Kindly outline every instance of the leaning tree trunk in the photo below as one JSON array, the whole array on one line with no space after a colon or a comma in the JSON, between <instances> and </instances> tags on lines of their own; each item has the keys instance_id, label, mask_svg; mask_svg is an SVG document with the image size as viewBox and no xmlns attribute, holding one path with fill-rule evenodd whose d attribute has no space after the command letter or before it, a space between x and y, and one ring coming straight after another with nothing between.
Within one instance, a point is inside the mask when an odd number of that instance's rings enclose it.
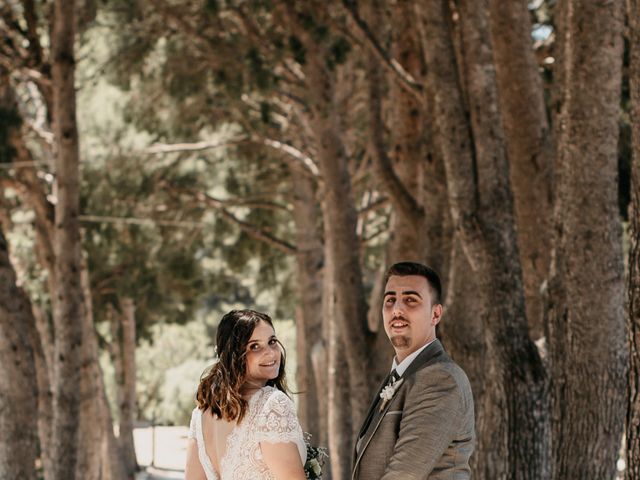
<instances>
[{"instance_id":1,"label":"leaning tree trunk","mask_svg":"<svg viewBox=\"0 0 640 480\"><path fill-rule=\"evenodd\" d=\"M55 0L52 40L52 82L54 97L52 113L57 150L55 159L57 190L57 202L55 216L55 271L57 280L54 307L55 346L52 453L54 459L53 476L54 480L73 480L76 476L76 467L78 456L78 439L80 404L80 389L82 346L82 324L85 313L80 279L81 263L79 221L79 153L76 117L74 73L74 38L75 20L73 0Z\"/></svg>"},{"instance_id":2,"label":"leaning tree trunk","mask_svg":"<svg viewBox=\"0 0 640 480\"><path fill-rule=\"evenodd\" d=\"M393 140L392 157L388 152L388 142L386 138L386 127L383 120L383 101L386 80L380 63L375 56L369 55L367 60L368 120L369 141L371 142L374 171L377 181L390 200L393 207L392 225L390 231L387 263L391 264L401 260L423 261L425 247L422 234L424 229L424 211L420 203L422 169L420 111L421 107L414 96L410 94L392 78L390 87L392 95ZM402 60L411 61L415 71L418 61L415 49L415 39L408 25L397 25L398 20L396 15L396 26L402 28L401 37L394 42L397 51L402 44ZM378 1L369 3L368 11L369 23L375 32L383 31L382 5ZM381 309L378 298L372 308Z\"/></svg>"},{"instance_id":3,"label":"leaning tree trunk","mask_svg":"<svg viewBox=\"0 0 640 480\"><path fill-rule=\"evenodd\" d=\"M500 91L500 103L507 143L511 184L513 191L518 243L523 274L527 317L532 337L535 341L544 335L541 287L549 271L551 237L550 222L552 206L552 144L544 101L542 83L532 45L530 15L526 0L501 1L491 0L491 34L498 83Z\"/></svg>"},{"instance_id":4,"label":"leaning tree trunk","mask_svg":"<svg viewBox=\"0 0 640 480\"><path fill-rule=\"evenodd\" d=\"M124 478L123 473L119 474L112 472L113 468L120 469L120 463L117 454L117 449L109 407L105 400L103 375L98 360L98 347L93 318L93 311L88 269L85 261L82 261L81 284L83 292L84 308L82 331L82 358L79 387L81 395L79 421L78 444L78 459L76 469L77 478L81 478L89 480L119 480Z\"/></svg>"},{"instance_id":5,"label":"leaning tree trunk","mask_svg":"<svg viewBox=\"0 0 640 480\"><path fill-rule=\"evenodd\" d=\"M628 351L625 323L621 221L618 210L617 147L623 48L622 32L624 23L622 2L599 2L567 0L564 27L563 77L564 99L558 127L556 202L554 209L555 238L549 291L548 334L550 360L553 446L553 478L614 478L623 430Z\"/></svg>"},{"instance_id":6,"label":"leaning tree trunk","mask_svg":"<svg viewBox=\"0 0 640 480\"><path fill-rule=\"evenodd\" d=\"M640 0L627 0L628 8L630 61L629 68L630 98L631 96L630 112L632 131L631 190L630 225L629 280L629 312L628 321L630 354L629 371L629 390L626 427L626 461L625 480L640 480L640 18L637 14L640 10Z\"/></svg>"},{"instance_id":7,"label":"leaning tree trunk","mask_svg":"<svg viewBox=\"0 0 640 480\"><path fill-rule=\"evenodd\" d=\"M39 456L42 466L45 480L50 480L52 469L52 460L50 448L52 421L52 393L51 389L53 356L53 337L48 320L42 310L33 304L32 313L34 321L27 324L27 334L33 353L36 372L37 390L37 429L39 440ZM4 158L15 162L29 162L33 160L29 151L26 147L20 127L22 122L18 110L16 96L10 82L8 73L0 68L0 107L3 119L3 135L6 140L6 152L13 152L13 158ZM35 174L35 168L30 167L17 170L16 179L19 185L19 192L29 206L34 207L33 201L36 195L30 187L30 183L23 180L26 176L30 181L37 178ZM36 253L40 254L43 229L38 209L34 208L36 215ZM49 235L53 229L48 229Z\"/></svg>"},{"instance_id":8,"label":"leaning tree trunk","mask_svg":"<svg viewBox=\"0 0 640 480\"><path fill-rule=\"evenodd\" d=\"M80 408L78 441L79 445L76 473L78 478L90 480L124 480L125 472L113 429L113 423L106 395L102 370L99 363L98 354L99 349L95 329L88 267L86 261L82 261L81 281L85 308L85 314L83 320L82 343L82 364L80 384L81 398Z\"/></svg>"},{"instance_id":9,"label":"leaning tree trunk","mask_svg":"<svg viewBox=\"0 0 640 480\"><path fill-rule=\"evenodd\" d=\"M293 212L296 234L296 281L299 307L296 316L296 349L298 356L298 366L296 374L298 390L304 393L300 399L298 413L303 426L314 438L314 442L326 442L326 438L322 438L321 432L326 432L326 405L318 395L317 384L320 376L324 381L326 373L315 370L312 356L313 352L324 349L322 330L322 271L324 264L323 246L319 232L320 224L319 213L316 201L314 179L304 175L292 181Z\"/></svg>"},{"instance_id":10,"label":"leaning tree trunk","mask_svg":"<svg viewBox=\"0 0 640 480\"><path fill-rule=\"evenodd\" d=\"M486 478L542 479L548 477L547 466L548 433L544 400L546 378L536 347L528 336L521 271L515 231L506 150L499 112L497 86L488 29L487 1L461 2L460 15L465 84L461 83L456 67L455 53L449 27L450 12L448 2L432 0L422 3L418 9L424 24L426 57L428 70L427 87L434 101L435 123L446 170L449 201L452 218L465 253L478 281L479 293L487 299L493 310L483 319L487 352L486 393L482 407L486 415L491 415L485 430L478 432L479 442L493 441L492 458L486 461L484 474ZM469 123L461 89L466 86L469 101Z\"/></svg>"},{"instance_id":11,"label":"leaning tree trunk","mask_svg":"<svg viewBox=\"0 0 640 480\"><path fill-rule=\"evenodd\" d=\"M33 480L37 478L35 468L38 429L35 417L38 394L33 350L29 340L29 325L35 325L30 303L24 291L16 285L16 275L9 259L8 247L4 234L0 230L0 429L3 438L0 442L0 478Z\"/></svg>"}]
</instances>

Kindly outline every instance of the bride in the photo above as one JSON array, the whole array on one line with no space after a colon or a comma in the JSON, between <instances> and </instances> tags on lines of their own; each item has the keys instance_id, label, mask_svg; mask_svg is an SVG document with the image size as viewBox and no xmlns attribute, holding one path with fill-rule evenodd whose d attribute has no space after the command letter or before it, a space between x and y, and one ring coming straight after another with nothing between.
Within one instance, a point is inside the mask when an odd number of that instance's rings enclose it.
<instances>
[{"instance_id":1,"label":"bride","mask_svg":"<svg viewBox=\"0 0 640 480\"><path fill-rule=\"evenodd\" d=\"M233 310L223 316L218 328L216 340L218 360L201 380L197 393L197 406L192 413L188 442L185 480L305 480L303 465L306 460L306 449L301 428L297 418L293 401L286 395L285 364L285 353L275 334L271 318L265 314L250 310Z\"/></svg>"}]
</instances>

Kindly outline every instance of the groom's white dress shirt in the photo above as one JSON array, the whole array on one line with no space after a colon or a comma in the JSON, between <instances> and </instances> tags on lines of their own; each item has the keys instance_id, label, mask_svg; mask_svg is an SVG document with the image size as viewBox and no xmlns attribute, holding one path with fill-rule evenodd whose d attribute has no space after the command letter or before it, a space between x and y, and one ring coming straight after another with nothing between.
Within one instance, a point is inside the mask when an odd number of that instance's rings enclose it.
<instances>
[{"instance_id":1,"label":"groom's white dress shirt","mask_svg":"<svg viewBox=\"0 0 640 480\"><path fill-rule=\"evenodd\" d=\"M391 371L395 370L399 377L402 377L403 374L417 356L426 348L433 343L436 339L434 339L406 357L403 361L398 364L395 355L393 359Z\"/></svg>"}]
</instances>

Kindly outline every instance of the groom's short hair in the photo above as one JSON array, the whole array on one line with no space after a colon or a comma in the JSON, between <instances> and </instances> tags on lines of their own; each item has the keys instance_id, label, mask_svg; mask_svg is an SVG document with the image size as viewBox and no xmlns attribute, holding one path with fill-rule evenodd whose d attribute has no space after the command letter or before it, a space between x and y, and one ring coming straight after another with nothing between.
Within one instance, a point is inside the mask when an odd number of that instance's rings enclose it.
<instances>
[{"instance_id":1,"label":"groom's short hair","mask_svg":"<svg viewBox=\"0 0 640 480\"><path fill-rule=\"evenodd\" d=\"M441 304L442 290L440 278L436 271L425 265L414 262L399 262L392 265L387 271L384 278L384 283L386 284L391 276L421 276L425 278L432 291L432 304Z\"/></svg>"}]
</instances>

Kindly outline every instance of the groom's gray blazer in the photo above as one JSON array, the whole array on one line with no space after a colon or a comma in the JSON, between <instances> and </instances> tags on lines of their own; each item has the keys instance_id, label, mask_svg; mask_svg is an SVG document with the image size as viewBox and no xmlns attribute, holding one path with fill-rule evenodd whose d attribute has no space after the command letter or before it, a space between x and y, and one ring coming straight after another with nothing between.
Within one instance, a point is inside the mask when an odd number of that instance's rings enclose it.
<instances>
[{"instance_id":1,"label":"groom's gray blazer","mask_svg":"<svg viewBox=\"0 0 640 480\"><path fill-rule=\"evenodd\" d=\"M466 480L470 478L469 459L474 447L474 409L471 389L465 373L445 352L440 342L436 340L418 355L401 377L393 398L380 410L382 402L374 400L369 410L372 419L366 431L361 430L354 454L353 480L411 480L415 479L444 480Z\"/></svg>"}]
</instances>

